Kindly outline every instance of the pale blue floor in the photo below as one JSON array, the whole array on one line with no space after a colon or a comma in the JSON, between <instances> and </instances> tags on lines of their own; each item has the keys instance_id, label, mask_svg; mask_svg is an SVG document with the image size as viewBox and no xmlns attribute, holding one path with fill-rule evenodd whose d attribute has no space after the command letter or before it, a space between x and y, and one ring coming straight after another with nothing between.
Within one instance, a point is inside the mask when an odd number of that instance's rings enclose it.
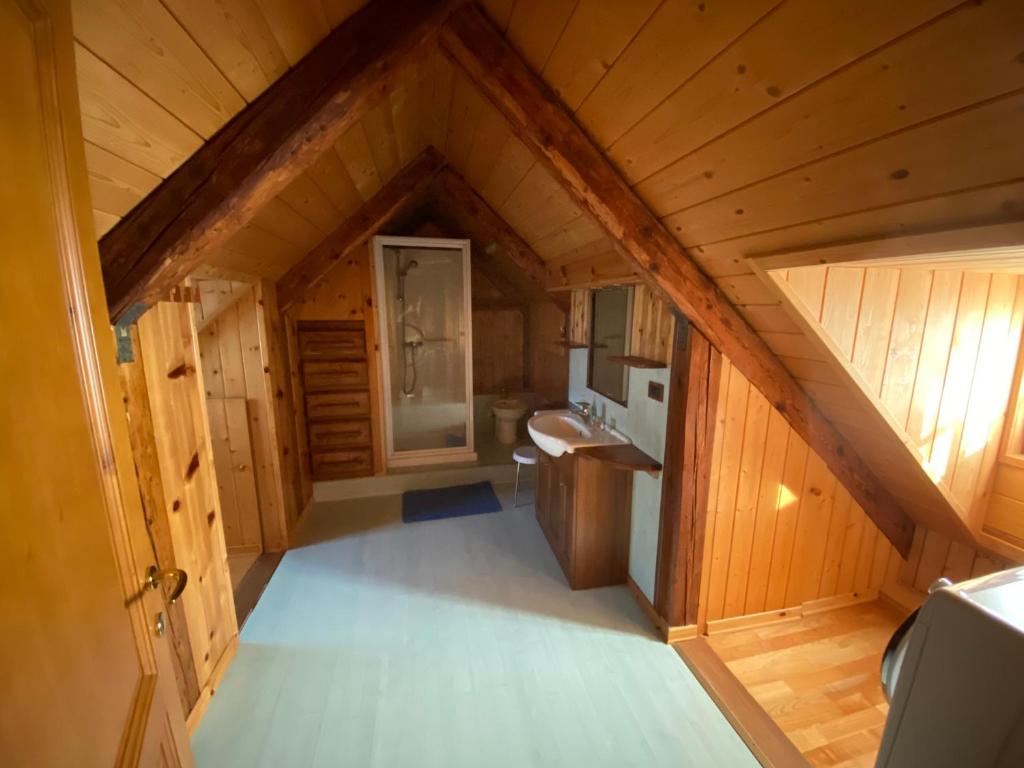
<instances>
[{"instance_id":1,"label":"pale blue floor","mask_svg":"<svg viewBox=\"0 0 1024 768\"><path fill-rule=\"evenodd\" d=\"M758 764L671 647L655 641L645 617L625 587L570 592L534 518L532 505L511 510L511 486L497 487L507 510L497 514L402 525L398 496L319 504L302 532L305 545L288 552L241 634L241 645L192 742L199 766L388 766L517 766L754 766Z\"/></svg>"}]
</instances>

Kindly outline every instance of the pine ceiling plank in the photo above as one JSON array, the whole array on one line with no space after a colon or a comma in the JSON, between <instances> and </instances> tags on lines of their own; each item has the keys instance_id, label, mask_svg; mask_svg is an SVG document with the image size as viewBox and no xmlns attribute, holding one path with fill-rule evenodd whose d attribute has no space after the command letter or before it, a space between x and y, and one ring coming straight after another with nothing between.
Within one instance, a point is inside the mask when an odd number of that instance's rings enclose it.
<instances>
[{"instance_id":1,"label":"pine ceiling plank","mask_svg":"<svg viewBox=\"0 0 1024 768\"><path fill-rule=\"evenodd\" d=\"M277 236L305 252L315 246L323 236L323 231L279 196L268 201L253 217L252 224Z\"/></svg>"},{"instance_id":2,"label":"pine ceiling plank","mask_svg":"<svg viewBox=\"0 0 1024 768\"><path fill-rule=\"evenodd\" d=\"M640 121L608 150L612 160L625 170L629 179L639 181L747 119L868 52L909 31L957 4L961 0L905 0L895 5L889 0L837 0L823 4L818 0L792 0L780 6ZM785 45L786 40L799 40L799 44Z\"/></svg>"},{"instance_id":3,"label":"pine ceiling plank","mask_svg":"<svg viewBox=\"0 0 1024 768\"><path fill-rule=\"evenodd\" d=\"M534 71L541 71L577 5L577 0L516 0L505 33L505 37L527 62Z\"/></svg>"},{"instance_id":4,"label":"pine ceiling plank","mask_svg":"<svg viewBox=\"0 0 1024 768\"><path fill-rule=\"evenodd\" d=\"M161 178L90 142L85 142L84 146L89 178L91 197L94 207L115 217L115 222L141 200L160 183Z\"/></svg>"},{"instance_id":5,"label":"pine ceiling plank","mask_svg":"<svg viewBox=\"0 0 1024 768\"><path fill-rule=\"evenodd\" d=\"M382 188L384 181L380 178L364 131L360 123L355 125L338 140L334 148L363 201L368 200Z\"/></svg>"},{"instance_id":6,"label":"pine ceiling plank","mask_svg":"<svg viewBox=\"0 0 1024 768\"><path fill-rule=\"evenodd\" d=\"M406 80L390 94L388 102L400 167L403 167L413 160L428 144L424 128L418 116L424 111L420 103L426 96L427 85L424 81L428 75L417 67L416 76Z\"/></svg>"},{"instance_id":7,"label":"pine ceiling plank","mask_svg":"<svg viewBox=\"0 0 1024 768\"><path fill-rule=\"evenodd\" d=\"M659 0L581 0L549 57L541 75L569 110L575 111L594 87L612 66L625 47L659 4Z\"/></svg>"},{"instance_id":8,"label":"pine ceiling plank","mask_svg":"<svg viewBox=\"0 0 1024 768\"><path fill-rule=\"evenodd\" d=\"M192 0L163 0L169 10L246 100L250 102L256 99L270 84L287 71L289 64L256 0L219 0L207 2L196 2Z\"/></svg>"},{"instance_id":9,"label":"pine ceiling plank","mask_svg":"<svg viewBox=\"0 0 1024 768\"><path fill-rule=\"evenodd\" d=\"M453 95L455 73L453 65L436 49L429 53L423 66L427 73L430 90L420 104L421 111L418 117L423 124L427 144L440 148L445 147Z\"/></svg>"},{"instance_id":10,"label":"pine ceiling plank","mask_svg":"<svg viewBox=\"0 0 1024 768\"><path fill-rule=\"evenodd\" d=\"M75 51L84 139L162 178L170 174L203 143L201 137L182 123L84 47L76 44Z\"/></svg>"},{"instance_id":11,"label":"pine ceiling plank","mask_svg":"<svg viewBox=\"0 0 1024 768\"><path fill-rule=\"evenodd\" d=\"M495 161L499 156L511 134L506 121L499 111L486 102L485 107L477 126L470 151L465 163L464 177L476 191L484 189L491 177L498 169Z\"/></svg>"},{"instance_id":12,"label":"pine ceiling plank","mask_svg":"<svg viewBox=\"0 0 1024 768\"><path fill-rule=\"evenodd\" d=\"M226 125L173 175L104 237L100 245L110 311L116 319L130 306L180 281L198 263L204 250L218 246L248 221L264 202L274 196L361 119L366 110L385 96L436 35L454 0L381 0L363 8L335 30L305 58Z\"/></svg>"},{"instance_id":13,"label":"pine ceiling plank","mask_svg":"<svg viewBox=\"0 0 1024 768\"><path fill-rule=\"evenodd\" d=\"M363 201L356 187L335 148L331 147L317 158L311 166L305 172L314 179L317 185L330 199L334 207L343 215L347 215L356 209Z\"/></svg>"},{"instance_id":14,"label":"pine ceiling plank","mask_svg":"<svg viewBox=\"0 0 1024 768\"><path fill-rule=\"evenodd\" d=\"M509 197L530 170L536 163L536 159L530 149L517 137L510 133L493 162L493 170L486 184L479 190L482 197L496 210L501 210Z\"/></svg>"},{"instance_id":15,"label":"pine ceiling plank","mask_svg":"<svg viewBox=\"0 0 1024 768\"><path fill-rule=\"evenodd\" d=\"M1024 154L1020 150L1020 136L1024 126L1024 93L990 102L821 160L664 218L664 224L680 233L681 241L690 246L717 241L869 209L1024 177Z\"/></svg>"},{"instance_id":16,"label":"pine ceiling plank","mask_svg":"<svg viewBox=\"0 0 1024 768\"><path fill-rule=\"evenodd\" d=\"M316 45L327 36L331 28L321 0L257 0L279 45L291 65L295 65Z\"/></svg>"},{"instance_id":17,"label":"pine ceiling plank","mask_svg":"<svg viewBox=\"0 0 1024 768\"><path fill-rule=\"evenodd\" d=\"M75 37L80 43L201 136L208 138L245 105L245 101L191 37L159 0L76 0L72 5Z\"/></svg>"},{"instance_id":18,"label":"pine ceiling plank","mask_svg":"<svg viewBox=\"0 0 1024 768\"><path fill-rule=\"evenodd\" d=\"M982 4L968 3L811 86L667 166L635 186L635 191L657 211L676 211L806 163L977 102L1024 86L1024 69L1013 59L1020 49L1020 30L1024 28L1024 5L1016 0L994 0ZM922 79L922 70L937 74Z\"/></svg>"},{"instance_id":19,"label":"pine ceiling plank","mask_svg":"<svg viewBox=\"0 0 1024 768\"><path fill-rule=\"evenodd\" d=\"M695 3L688 0L667 0L648 21L577 111L577 118L600 147L607 147L697 72L781 0L753 0L741 3Z\"/></svg>"},{"instance_id":20,"label":"pine ceiling plank","mask_svg":"<svg viewBox=\"0 0 1024 768\"><path fill-rule=\"evenodd\" d=\"M909 551L914 524L875 476L807 396L762 339L748 325L632 191L598 149L475 6L465 5L454 11L441 31L440 41L445 51L504 114L515 132L548 165L575 202L593 215L653 284L744 373L816 451L902 554Z\"/></svg>"},{"instance_id":21,"label":"pine ceiling plank","mask_svg":"<svg viewBox=\"0 0 1024 768\"><path fill-rule=\"evenodd\" d=\"M384 100L367 111L361 122L374 163L377 169L378 176L384 183L402 168L389 100Z\"/></svg>"},{"instance_id":22,"label":"pine ceiling plank","mask_svg":"<svg viewBox=\"0 0 1024 768\"><path fill-rule=\"evenodd\" d=\"M322 5L328 22L332 29L338 26L345 21L354 13L365 5L368 0L321 0Z\"/></svg>"},{"instance_id":23,"label":"pine ceiling plank","mask_svg":"<svg viewBox=\"0 0 1024 768\"><path fill-rule=\"evenodd\" d=\"M93 209L93 216L94 224L96 231L97 237L101 236L112 228L119 221L119 217L100 210Z\"/></svg>"},{"instance_id":24,"label":"pine ceiling plank","mask_svg":"<svg viewBox=\"0 0 1024 768\"><path fill-rule=\"evenodd\" d=\"M309 173L303 172L296 176L277 196L319 229L321 236L331 231L337 226L339 215L329 196L318 186Z\"/></svg>"},{"instance_id":25,"label":"pine ceiling plank","mask_svg":"<svg viewBox=\"0 0 1024 768\"><path fill-rule=\"evenodd\" d=\"M443 148L448 161L464 174L478 124L485 110L488 106L484 98L465 76L457 72L455 76L451 112L448 124L448 132Z\"/></svg>"},{"instance_id":26,"label":"pine ceiling plank","mask_svg":"<svg viewBox=\"0 0 1024 768\"><path fill-rule=\"evenodd\" d=\"M445 165L445 160L436 149L428 148L423 154L393 178L376 194L353 214L348 217L312 250L290 268L277 285L279 307L282 312L297 301L303 294L319 283L335 264L354 248L360 246L386 222L420 196Z\"/></svg>"}]
</instances>

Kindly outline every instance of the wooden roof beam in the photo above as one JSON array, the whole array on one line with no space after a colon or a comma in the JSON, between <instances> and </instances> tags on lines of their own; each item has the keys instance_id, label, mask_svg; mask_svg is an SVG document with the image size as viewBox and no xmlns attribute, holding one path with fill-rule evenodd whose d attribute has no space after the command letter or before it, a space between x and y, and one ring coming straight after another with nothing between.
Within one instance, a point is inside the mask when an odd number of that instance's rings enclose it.
<instances>
[{"instance_id":1,"label":"wooden roof beam","mask_svg":"<svg viewBox=\"0 0 1024 768\"><path fill-rule=\"evenodd\" d=\"M446 160L436 148L429 146L348 218L342 224L288 271L277 283L279 310L284 311L301 298L304 293L323 279L333 266L376 233L392 219L420 201L433 180L445 168Z\"/></svg>"},{"instance_id":2,"label":"wooden roof beam","mask_svg":"<svg viewBox=\"0 0 1024 768\"><path fill-rule=\"evenodd\" d=\"M551 90L540 81L478 8L468 4L452 13L439 36L443 51L506 117L514 133L542 159L574 200L593 216L641 271L647 281L677 307L763 393L826 464L901 554L908 555L915 524L794 380L785 367L635 193L575 122Z\"/></svg>"},{"instance_id":3,"label":"wooden roof beam","mask_svg":"<svg viewBox=\"0 0 1024 768\"><path fill-rule=\"evenodd\" d=\"M375 103L394 87L396 75L417 59L426 44L433 41L454 0L375 0L359 10L333 31L303 59L221 129L101 239L100 248L109 307L114 320L134 303L144 302L182 280L198 262L205 250L220 243L250 220L253 214L326 150Z\"/></svg>"}]
</instances>

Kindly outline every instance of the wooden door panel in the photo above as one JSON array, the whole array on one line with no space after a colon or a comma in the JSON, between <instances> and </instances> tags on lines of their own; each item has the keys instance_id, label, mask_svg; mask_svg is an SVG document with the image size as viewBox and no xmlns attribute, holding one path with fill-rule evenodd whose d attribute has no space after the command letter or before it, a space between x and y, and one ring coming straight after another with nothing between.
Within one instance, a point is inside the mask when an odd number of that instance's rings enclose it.
<instances>
[{"instance_id":1,"label":"wooden door panel","mask_svg":"<svg viewBox=\"0 0 1024 768\"><path fill-rule=\"evenodd\" d=\"M3 360L5 392L0 412L0 556L6 567L0 590L6 629L0 636L0 675L6 707L0 721L0 754L9 765L133 765L158 754L169 765L192 764L166 640L154 636L152 623L163 606L159 591L142 591L146 567L155 560L146 536L118 384L113 346L91 221L77 104L69 7L58 0L1 0L0 5L0 137L0 203L7 214L0 235L5 270L0 285L0 356Z\"/></svg>"}]
</instances>

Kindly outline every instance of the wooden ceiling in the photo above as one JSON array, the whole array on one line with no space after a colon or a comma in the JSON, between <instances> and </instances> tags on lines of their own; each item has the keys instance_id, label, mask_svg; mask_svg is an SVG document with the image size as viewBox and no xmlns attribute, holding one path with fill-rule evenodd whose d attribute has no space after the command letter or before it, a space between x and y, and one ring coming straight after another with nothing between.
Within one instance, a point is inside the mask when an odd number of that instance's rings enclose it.
<instances>
[{"instance_id":1,"label":"wooden ceiling","mask_svg":"<svg viewBox=\"0 0 1024 768\"><path fill-rule=\"evenodd\" d=\"M903 0L750 0L743 2L664 0L483 0L481 4L504 35L559 97L632 187L791 369L822 362L822 354L780 305L778 296L748 264L748 255L846 240L1021 220L1024 214L1024 77L1020 41L1024 35L1024 5L1017 0ZM83 122L98 234L102 234L231 117L360 5L356 0L220 0L203 4L184 0L73 0ZM410 77L217 252L208 256L210 265L276 279L429 143L439 148L459 172L552 268L613 258L616 249L601 228L567 196L553 176L510 131L504 119L440 53L432 52Z\"/></svg>"}]
</instances>

